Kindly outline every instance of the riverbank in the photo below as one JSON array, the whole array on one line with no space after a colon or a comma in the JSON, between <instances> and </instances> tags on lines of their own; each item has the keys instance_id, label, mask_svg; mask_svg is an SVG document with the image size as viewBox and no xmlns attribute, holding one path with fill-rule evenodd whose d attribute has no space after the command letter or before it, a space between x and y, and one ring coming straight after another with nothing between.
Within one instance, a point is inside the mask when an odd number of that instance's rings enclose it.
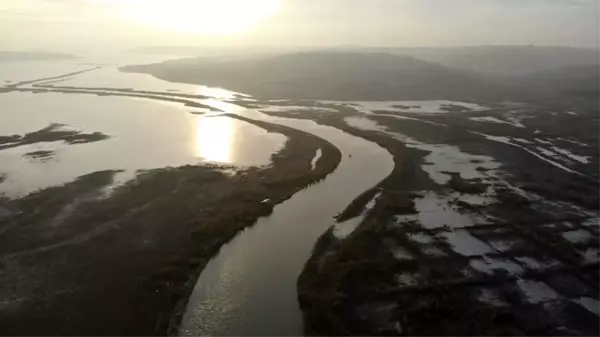
<instances>
[{"instance_id":1,"label":"riverbank","mask_svg":"<svg viewBox=\"0 0 600 337\"><path fill-rule=\"evenodd\" d=\"M237 116L228 116L286 136L288 140L284 148L272 156L271 166L243 169L206 165L150 170L121 186L112 187L115 171L103 171L84 176L71 183L38 191L19 199L2 199L2 223L0 259L4 271L0 277L0 293L4 301L0 307L4 334L61 335L165 335L177 320L176 308L183 307L200 271L221 246L262 216L268 215L274 207L300 190L323 179L337 167L342 155L333 145L313 135L287 127ZM318 150L322 154L313 169L312 162Z\"/></svg>"},{"instance_id":2,"label":"riverbank","mask_svg":"<svg viewBox=\"0 0 600 337\"><path fill-rule=\"evenodd\" d=\"M287 170L271 174L271 184L262 182L264 168L232 174L231 168L213 168L226 172L225 184L215 184L216 189L173 196L171 184L160 191L176 204L165 203L159 208L181 211L180 197L194 201L196 194L225 198L206 204L208 209L182 211L181 219L191 216L205 220L189 224L194 255L182 248L170 254L170 258L143 281L151 292L139 298L162 298L163 311L155 330L195 335L284 334L300 334L298 299L302 307L306 334L411 334L593 334L596 321L591 311L597 302L598 259L597 200L597 151L597 133L584 132L585 138L576 134L597 117L587 111L555 111L559 107L537 107L509 103L467 108L459 102L437 111L434 102L342 102L260 101L241 97L205 104L185 95L123 89L43 86L24 91L126 96L176 102L208 112L217 110L236 111L222 116L260 124L247 116L266 117L256 112L235 107L232 103L282 118L306 131L332 133L343 154L339 169L327 180L284 204L279 212L270 213L279 193L268 199L266 190L285 190L303 179L288 181ZM261 218L261 224L236 236L238 231L222 225L237 223L240 227L264 213L272 216ZM297 272L309 257L310 245L331 225L336 225L320 239L294 290ZM298 162L290 163L290 173L318 158L315 146ZM189 293L195 282L200 290L191 296L184 325L176 331ZM187 187L186 170L172 174ZM159 214L170 225L180 214ZM199 274L208 259L189 256L214 256L203 275ZM576 125L571 131L556 127L563 124ZM146 254L135 262L159 258ZM393 156L394 170L385 178L392 169L389 154ZM384 155L369 156L376 149ZM235 236L230 245L219 247ZM130 312L119 312L130 320ZM132 264L123 262L121 270ZM285 250L285 260L278 255Z\"/></svg>"},{"instance_id":3,"label":"riverbank","mask_svg":"<svg viewBox=\"0 0 600 337\"><path fill-rule=\"evenodd\" d=\"M288 111L266 111L267 114L312 119L378 143L394 155L396 165L392 174L380 184L378 191L371 190L358 197L340 217L342 221L358 214L367 214L352 233L340 236L334 227L321 236L298 282L298 295L304 315L305 334L312 335L543 335L560 333L585 335L598 333L598 208L597 203L598 185L593 174L597 156L592 156L586 146L598 149L593 132L577 139L584 146L573 150L590 153L588 166L554 156L570 166L566 167L533 153L511 143L552 145L563 134L556 127L528 133L520 127L491 127L481 130L478 125L464 123L469 118L480 118L485 113L440 116L400 114L328 113L309 111L296 112L293 108ZM526 123L535 127L553 117L547 110ZM483 139L477 131L495 136ZM376 194L376 199L370 207L365 204Z\"/></svg>"},{"instance_id":4,"label":"riverbank","mask_svg":"<svg viewBox=\"0 0 600 337\"><path fill-rule=\"evenodd\" d=\"M310 255L312 247L320 235L330 226L336 223L335 216L349 204L355 196L375 186L393 170L393 162L389 153L375 144L331 127L319 125L312 121L267 116L256 111L237 108L239 114L291 127L315 134L335 145L343 154L341 162L337 169L322 182L297 193L284 203L277 206L269 217L262 218L252 227L237 236L219 251L218 255L211 260L196 282L196 286L191 296L179 331L179 335L215 335L297 336L302 334L302 313L299 306L296 285L297 279Z\"/></svg>"}]
</instances>

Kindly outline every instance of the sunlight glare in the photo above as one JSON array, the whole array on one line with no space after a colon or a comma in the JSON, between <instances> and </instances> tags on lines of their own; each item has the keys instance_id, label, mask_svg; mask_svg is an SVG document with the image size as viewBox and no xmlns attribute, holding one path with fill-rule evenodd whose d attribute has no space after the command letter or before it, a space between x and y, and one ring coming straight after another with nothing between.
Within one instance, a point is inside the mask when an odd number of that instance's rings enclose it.
<instances>
[{"instance_id":1,"label":"sunlight glare","mask_svg":"<svg viewBox=\"0 0 600 337\"><path fill-rule=\"evenodd\" d=\"M229 34L249 29L251 27L263 18L272 14L279 8L281 0L95 0L118 6L122 15L127 19L165 29L188 33Z\"/></svg>"},{"instance_id":2,"label":"sunlight glare","mask_svg":"<svg viewBox=\"0 0 600 337\"><path fill-rule=\"evenodd\" d=\"M195 120L196 124L196 155L203 158L208 161L223 163L231 163L233 159L232 156L232 148L235 135L233 120L228 117L210 117L196 116Z\"/></svg>"},{"instance_id":3,"label":"sunlight glare","mask_svg":"<svg viewBox=\"0 0 600 337\"><path fill-rule=\"evenodd\" d=\"M236 93L225 89L213 87L202 86L198 86L196 90L196 94L203 96L207 96L212 97L216 99L232 99L235 97Z\"/></svg>"}]
</instances>

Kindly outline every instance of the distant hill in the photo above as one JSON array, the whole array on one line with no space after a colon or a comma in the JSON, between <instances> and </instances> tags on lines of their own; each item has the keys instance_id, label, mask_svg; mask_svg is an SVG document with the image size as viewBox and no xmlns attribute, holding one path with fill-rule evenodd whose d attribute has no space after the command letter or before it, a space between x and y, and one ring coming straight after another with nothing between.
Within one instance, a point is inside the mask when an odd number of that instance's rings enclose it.
<instances>
[{"instance_id":1,"label":"distant hill","mask_svg":"<svg viewBox=\"0 0 600 337\"><path fill-rule=\"evenodd\" d=\"M216 86L253 95L260 98L359 100L443 99L476 101L490 99L502 99L509 96L509 90L474 73L450 68L408 56L385 53L335 52L303 52L238 61L222 61L206 58L175 60L157 64L125 67L123 71L148 73L157 77L170 81Z\"/></svg>"},{"instance_id":2,"label":"distant hill","mask_svg":"<svg viewBox=\"0 0 600 337\"><path fill-rule=\"evenodd\" d=\"M299 51L295 48L271 47L250 46L240 47L226 47L204 46L148 46L144 47L131 48L130 52L138 54L172 56L184 58L203 57L217 57L221 59L236 60L249 59L284 54Z\"/></svg>"},{"instance_id":3,"label":"distant hill","mask_svg":"<svg viewBox=\"0 0 600 337\"><path fill-rule=\"evenodd\" d=\"M190 57L202 55L205 55L211 52L214 52L214 49L198 46L148 46L146 47L139 47L131 49L130 52L142 54L159 55L178 55L184 57Z\"/></svg>"},{"instance_id":4,"label":"distant hill","mask_svg":"<svg viewBox=\"0 0 600 337\"><path fill-rule=\"evenodd\" d=\"M520 86L526 87L540 91L546 92L550 95L569 98L582 99L598 103L598 95L600 92L600 65L589 65L585 66L573 66L547 70L523 75L514 79Z\"/></svg>"},{"instance_id":5,"label":"distant hill","mask_svg":"<svg viewBox=\"0 0 600 337\"><path fill-rule=\"evenodd\" d=\"M13 51L0 51L0 62L28 61L49 60L58 60L76 58L76 56L69 54L62 53L42 52L35 52Z\"/></svg>"},{"instance_id":6,"label":"distant hill","mask_svg":"<svg viewBox=\"0 0 600 337\"><path fill-rule=\"evenodd\" d=\"M567 47L508 46L478 46L476 47L444 48L402 48L388 49L389 52L416 57L428 61L438 63L444 66L486 74L505 75L516 75L524 73L533 73L557 68L596 65L600 62L600 51L592 49L583 49Z\"/></svg>"}]
</instances>

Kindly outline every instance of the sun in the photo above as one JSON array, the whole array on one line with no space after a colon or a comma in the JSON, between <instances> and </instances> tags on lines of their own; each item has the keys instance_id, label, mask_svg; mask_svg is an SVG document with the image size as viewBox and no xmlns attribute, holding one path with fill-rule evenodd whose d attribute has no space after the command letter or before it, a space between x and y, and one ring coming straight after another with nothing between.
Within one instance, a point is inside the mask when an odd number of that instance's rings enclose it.
<instances>
[{"instance_id":1,"label":"sun","mask_svg":"<svg viewBox=\"0 0 600 337\"><path fill-rule=\"evenodd\" d=\"M236 33L250 28L262 19L276 12L280 5L281 0L103 0L118 6L120 14L128 20L147 24L158 28L176 31L184 33L203 33L219 35Z\"/></svg>"}]
</instances>

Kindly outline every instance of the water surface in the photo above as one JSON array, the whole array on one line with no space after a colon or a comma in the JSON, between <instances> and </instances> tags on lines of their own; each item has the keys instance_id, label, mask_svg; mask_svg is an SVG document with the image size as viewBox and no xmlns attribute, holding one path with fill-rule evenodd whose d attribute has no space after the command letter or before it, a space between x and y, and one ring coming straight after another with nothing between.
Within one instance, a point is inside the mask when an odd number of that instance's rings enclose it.
<instances>
[{"instance_id":1,"label":"water surface","mask_svg":"<svg viewBox=\"0 0 600 337\"><path fill-rule=\"evenodd\" d=\"M322 182L296 194L289 200L275 207L272 215L261 219L252 227L242 233L222 248L219 254L206 266L195 287L182 322L180 333L184 335L302 335L302 314L299 308L296 289L297 279L310 255L315 242L324 231L335 223L334 216L346 207L358 194L375 185L393 170L393 162L389 153L375 144L326 126L320 126L313 122L269 117L255 112L245 111L246 115L286 125L315 134L329 141L341 150L343 158L337 170Z\"/></svg>"},{"instance_id":2,"label":"water surface","mask_svg":"<svg viewBox=\"0 0 600 337\"><path fill-rule=\"evenodd\" d=\"M137 170L200 164L206 162L239 166L255 166L268 165L272 154L280 150L285 145L286 137L280 134L272 133L251 124L224 116L194 115L181 104L136 98L54 93L35 94L18 92L0 94L0 103L3 107L3 112L0 116L0 135L21 135L42 129L53 123L64 124L63 129L80 131L88 133L99 132L108 135L108 139L96 142L70 145L63 142L43 142L0 150L0 173L5 179L0 185L0 194L13 197L20 196L45 187L67 183L79 176L101 170L112 169L125 171L119 178L124 181L134 177ZM25 154L37 151L51 151L52 155L38 159Z\"/></svg>"},{"instance_id":3,"label":"water surface","mask_svg":"<svg viewBox=\"0 0 600 337\"><path fill-rule=\"evenodd\" d=\"M311 121L270 117L254 110L247 110L227 102L233 93L216 88L170 83L145 75L119 73L113 65L52 84L70 86L144 90L204 95L212 98L197 101L228 112L285 125L312 133L333 143L344 155L337 170L322 182L297 193L289 200L275 207L271 216L260 219L256 225L245 231L224 247L207 266L196 285L183 320L181 333L191 335L302 335L302 316L297 300L296 281L317 239L326 229L335 224L334 216L344 209L356 196L375 185L393 170L393 162L389 153L375 144L326 126L321 126ZM129 180L137 170L199 163L206 161L239 165L268 165L270 155L281 148L286 140L282 135L270 133L248 123L215 114L193 114L181 104L135 98L72 94L46 93L42 94L10 93L0 95L0 103L10 112L0 116L0 135L21 134L38 130L52 123L63 123L65 128L108 134L110 139L86 144L68 145L61 142L41 143L0 151L0 174L6 174L6 181L0 184L0 193L22 195L35 189L67 182L80 175L103 169L123 169ZM86 68L72 64L54 72L29 73L20 80L54 76ZM23 156L26 152L39 151L54 151L54 156L42 159Z\"/></svg>"}]
</instances>

